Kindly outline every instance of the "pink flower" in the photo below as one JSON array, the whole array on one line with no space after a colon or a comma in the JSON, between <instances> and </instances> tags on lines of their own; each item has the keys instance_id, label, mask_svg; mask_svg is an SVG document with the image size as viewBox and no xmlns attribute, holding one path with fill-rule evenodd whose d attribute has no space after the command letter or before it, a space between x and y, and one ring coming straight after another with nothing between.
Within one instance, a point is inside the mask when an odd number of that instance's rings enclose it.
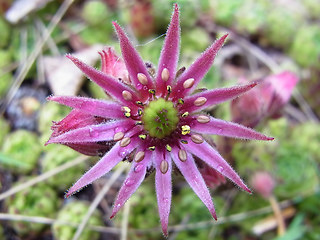
<instances>
[{"instance_id":1,"label":"pink flower","mask_svg":"<svg viewBox=\"0 0 320 240\"><path fill-rule=\"evenodd\" d=\"M267 172L258 172L254 174L251 180L251 184L252 184L254 190L255 190L265 198L269 198L272 194L273 190L275 186L275 181L271 175Z\"/></svg>"},{"instance_id":2,"label":"pink flower","mask_svg":"<svg viewBox=\"0 0 320 240\"><path fill-rule=\"evenodd\" d=\"M199 93L192 94L201 80L210 68L218 51L222 46L227 36L225 35L214 43L186 70L181 69L177 71L180 38L179 11L178 5L175 5L170 25L168 29L155 76L149 73L148 69L120 26L114 22L114 26L119 38L123 59L131 81L131 86L124 84L105 70L99 71L70 55L66 56L93 81L105 90L115 101L99 100L83 97L51 96L50 100L66 105L75 109L71 113L79 111L88 117L88 123L74 127L68 127L62 131L56 131L47 143L58 143L68 145L85 146L98 143L114 141L114 146L87 172L68 190L67 197L109 172L116 165L132 152L134 153L131 169L119 192L118 196L115 202L111 218L115 216L118 211L137 189L150 169L155 169L156 192L160 218L163 232L168 235L168 223L172 193L171 173L174 165L178 168L194 191L216 219L215 209L209 192L204 180L195 163L194 156L196 156L209 166L232 181L246 191L251 192L237 174L212 146L206 142L201 134L214 134L245 139L271 140L273 139L246 127L230 122L220 120L202 113L201 110L234 98L254 87L257 83L251 83L246 85L203 91ZM66 121L58 123L62 130L62 124L71 124Z\"/></svg>"},{"instance_id":3,"label":"pink flower","mask_svg":"<svg viewBox=\"0 0 320 240\"><path fill-rule=\"evenodd\" d=\"M282 108L289 100L291 96L293 90L298 81L298 77L294 74L290 72L286 71L279 74L269 76L262 80L258 87L253 90L249 93L245 94L238 98L233 100L231 106L233 121L243 124L250 127L255 127L263 119L267 117L275 118L279 116ZM240 82L245 83L250 82L242 78Z\"/></svg>"}]
</instances>

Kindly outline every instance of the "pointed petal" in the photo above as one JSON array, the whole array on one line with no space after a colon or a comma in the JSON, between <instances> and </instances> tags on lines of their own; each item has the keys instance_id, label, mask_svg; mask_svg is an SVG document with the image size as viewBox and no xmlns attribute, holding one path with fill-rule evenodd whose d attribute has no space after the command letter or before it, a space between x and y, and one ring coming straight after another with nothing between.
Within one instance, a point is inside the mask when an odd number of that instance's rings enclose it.
<instances>
[{"instance_id":1,"label":"pointed petal","mask_svg":"<svg viewBox=\"0 0 320 240\"><path fill-rule=\"evenodd\" d=\"M78 191L87 185L90 184L107 173L116 165L127 155L131 153L133 151L132 150L137 146L133 144L129 144L126 148L121 147L119 143L116 143L110 151L103 157L87 172L69 189L66 195L67 198L75 192Z\"/></svg>"},{"instance_id":2,"label":"pointed petal","mask_svg":"<svg viewBox=\"0 0 320 240\"><path fill-rule=\"evenodd\" d=\"M156 173L155 177L156 189L157 198L159 213L162 230L165 236L169 235L168 234L168 224L171 204L172 190L171 174L172 170L172 164L171 159L167 153L159 150L154 151L154 160L156 167ZM168 168L166 172L166 173L161 172L160 166L162 161L166 161L168 164Z\"/></svg>"},{"instance_id":3,"label":"pointed petal","mask_svg":"<svg viewBox=\"0 0 320 240\"><path fill-rule=\"evenodd\" d=\"M104 123L97 125L91 125L69 131L63 134L51 138L46 144L55 143L65 144L68 143L81 143L85 142L87 143L91 142L108 141L113 140L114 134L116 133L115 128L122 128L118 131L126 132L135 125L134 121L124 119L124 120L115 121Z\"/></svg>"},{"instance_id":4,"label":"pointed petal","mask_svg":"<svg viewBox=\"0 0 320 240\"><path fill-rule=\"evenodd\" d=\"M76 151L85 155L92 156L99 156L103 155L107 152L109 151L112 146L112 144L104 144L102 145L98 143L89 143L85 142L87 143L77 143L75 144L71 143L63 144L75 150Z\"/></svg>"},{"instance_id":5,"label":"pointed petal","mask_svg":"<svg viewBox=\"0 0 320 240\"><path fill-rule=\"evenodd\" d=\"M179 160L178 153L179 149L175 147L172 151L171 155L175 164L178 168L190 186L197 195L206 206L210 212L213 217L213 218L217 220L217 218L213 202L208 189L202 176L197 168L197 167L191 154L187 153L187 160L183 161Z\"/></svg>"},{"instance_id":6,"label":"pointed petal","mask_svg":"<svg viewBox=\"0 0 320 240\"><path fill-rule=\"evenodd\" d=\"M222 120L211 117L210 118L210 122L206 123L199 123L199 122L195 120L193 125L192 126L192 131L205 134L212 134L230 137L246 139L263 140L272 140L275 138L268 137L252 129L239 124Z\"/></svg>"},{"instance_id":7,"label":"pointed petal","mask_svg":"<svg viewBox=\"0 0 320 240\"><path fill-rule=\"evenodd\" d=\"M217 151L206 142L204 142L200 144L194 144L191 140L187 143L189 144L184 145L187 151L198 157L205 162L210 166L219 172L223 175L231 180L240 187L246 191L250 193L252 193L251 192L238 175L231 167L222 157Z\"/></svg>"},{"instance_id":8,"label":"pointed petal","mask_svg":"<svg viewBox=\"0 0 320 240\"><path fill-rule=\"evenodd\" d=\"M219 50L223 45L228 34L227 34L222 37L216 41L204 52L201 55L179 78L176 86L173 90L172 95L173 97L178 98L185 96L190 93L192 93L202 79L209 70L210 69L212 65L216 55ZM184 89L183 84L183 83L190 78L194 78L194 83L192 87Z\"/></svg>"},{"instance_id":9,"label":"pointed petal","mask_svg":"<svg viewBox=\"0 0 320 240\"><path fill-rule=\"evenodd\" d=\"M77 109L79 109L84 112L88 113L94 116L97 116L105 118L124 118L124 114L121 110L121 106L115 102L103 100L99 100L90 98L83 97L65 96L50 96L52 97L48 97L48 100L57 102L64 105Z\"/></svg>"},{"instance_id":10,"label":"pointed petal","mask_svg":"<svg viewBox=\"0 0 320 240\"><path fill-rule=\"evenodd\" d=\"M181 107L182 110L185 110L189 112L198 111L204 109L213 105L219 104L228 100L231 100L248 91L257 85L257 83L249 83L251 84L240 86L236 86L228 88L224 88L209 90L184 98L184 103ZM195 101L200 98L205 98L206 102L203 104L199 106L195 106Z\"/></svg>"},{"instance_id":11,"label":"pointed petal","mask_svg":"<svg viewBox=\"0 0 320 240\"><path fill-rule=\"evenodd\" d=\"M137 162L133 161L131 169L129 173L120 190L117 198L114 204L114 206L111 217L109 218L113 218L124 204L138 188L144 179L145 179L146 171L148 164L151 160L151 152L147 151L144 158L141 162Z\"/></svg>"},{"instance_id":12,"label":"pointed petal","mask_svg":"<svg viewBox=\"0 0 320 240\"><path fill-rule=\"evenodd\" d=\"M175 4L173 13L169 27L167 31L166 36L159 60L157 76L156 78L157 94L158 95L165 93L167 85L171 85L174 79L176 74L176 70L179 57L180 41L180 36L179 13L179 8L177 4ZM165 82L162 78L162 73L165 68L169 71L169 77Z\"/></svg>"},{"instance_id":13,"label":"pointed petal","mask_svg":"<svg viewBox=\"0 0 320 240\"><path fill-rule=\"evenodd\" d=\"M133 104L137 100L136 93L122 83L117 79L98 70L86 64L72 55L66 55L83 73L87 75L87 77L104 89L108 95L109 94L114 100L121 102L125 104L130 104L131 102L131 101L125 100L122 95L122 91L126 91L130 92L133 97L132 100Z\"/></svg>"},{"instance_id":14,"label":"pointed petal","mask_svg":"<svg viewBox=\"0 0 320 240\"><path fill-rule=\"evenodd\" d=\"M113 24L117 33L119 40L122 53L122 56L125 62L130 78L132 81L137 90L139 90L141 97L143 97L143 101L147 99L149 95L148 89L153 89L153 84L152 80L144 63L140 56L130 41L121 27L115 22L113 22ZM147 79L147 84L146 82L145 86L140 83L138 79L138 74L141 73L145 75Z\"/></svg>"}]
</instances>

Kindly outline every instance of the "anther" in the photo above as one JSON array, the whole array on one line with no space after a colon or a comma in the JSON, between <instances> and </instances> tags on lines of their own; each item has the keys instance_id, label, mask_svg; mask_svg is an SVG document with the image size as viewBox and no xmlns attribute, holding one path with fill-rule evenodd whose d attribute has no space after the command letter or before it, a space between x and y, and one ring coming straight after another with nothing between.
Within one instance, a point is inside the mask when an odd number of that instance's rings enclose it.
<instances>
[{"instance_id":1,"label":"anther","mask_svg":"<svg viewBox=\"0 0 320 240\"><path fill-rule=\"evenodd\" d=\"M181 131L182 135L186 135L190 133L190 126L188 125L184 125L181 127L182 131L182 133Z\"/></svg>"},{"instance_id":2,"label":"anther","mask_svg":"<svg viewBox=\"0 0 320 240\"><path fill-rule=\"evenodd\" d=\"M122 147L125 147L129 145L131 141L132 140L128 137L126 137L122 139L120 143L121 148Z\"/></svg>"},{"instance_id":3,"label":"anther","mask_svg":"<svg viewBox=\"0 0 320 240\"><path fill-rule=\"evenodd\" d=\"M140 106L144 106L142 102L140 101L136 101L136 104Z\"/></svg>"},{"instance_id":4,"label":"anther","mask_svg":"<svg viewBox=\"0 0 320 240\"><path fill-rule=\"evenodd\" d=\"M184 104L184 100L181 98L178 99L178 104L183 105Z\"/></svg>"},{"instance_id":5,"label":"anther","mask_svg":"<svg viewBox=\"0 0 320 240\"><path fill-rule=\"evenodd\" d=\"M194 78L190 78L188 79L183 83L183 87L186 89L191 88L193 85L195 81Z\"/></svg>"},{"instance_id":6,"label":"anther","mask_svg":"<svg viewBox=\"0 0 320 240\"><path fill-rule=\"evenodd\" d=\"M167 173L169 166L168 162L164 160L162 160L160 164L160 170L163 174Z\"/></svg>"},{"instance_id":7,"label":"anther","mask_svg":"<svg viewBox=\"0 0 320 240\"><path fill-rule=\"evenodd\" d=\"M142 109L138 109L138 114L140 117L143 113Z\"/></svg>"},{"instance_id":8,"label":"anther","mask_svg":"<svg viewBox=\"0 0 320 240\"><path fill-rule=\"evenodd\" d=\"M185 150L181 149L180 149L178 153L178 156L181 161L184 162L187 160L187 155Z\"/></svg>"},{"instance_id":9,"label":"anther","mask_svg":"<svg viewBox=\"0 0 320 240\"><path fill-rule=\"evenodd\" d=\"M123 112L127 112L130 113L131 111L132 110L128 107L126 106L122 106L124 107L121 107L121 109Z\"/></svg>"},{"instance_id":10,"label":"anther","mask_svg":"<svg viewBox=\"0 0 320 240\"><path fill-rule=\"evenodd\" d=\"M181 140L180 142L184 144L188 144L188 141L186 140Z\"/></svg>"},{"instance_id":11,"label":"anther","mask_svg":"<svg viewBox=\"0 0 320 240\"><path fill-rule=\"evenodd\" d=\"M155 146L152 146L147 148L150 150L153 151L155 150Z\"/></svg>"},{"instance_id":12,"label":"anther","mask_svg":"<svg viewBox=\"0 0 320 240\"><path fill-rule=\"evenodd\" d=\"M199 144L203 143L204 141L204 139L202 138L203 137L197 134L193 134L192 136L191 134L191 139L194 143Z\"/></svg>"},{"instance_id":13,"label":"anther","mask_svg":"<svg viewBox=\"0 0 320 240\"><path fill-rule=\"evenodd\" d=\"M167 85L167 91L169 95L172 91L172 87L169 85Z\"/></svg>"},{"instance_id":14,"label":"anther","mask_svg":"<svg viewBox=\"0 0 320 240\"><path fill-rule=\"evenodd\" d=\"M137 121L136 120L135 125L142 125L143 124L142 121Z\"/></svg>"},{"instance_id":15,"label":"anther","mask_svg":"<svg viewBox=\"0 0 320 240\"><path fill-rule=\"evenodd\" d=\"M204 115L201 115L197 117L197 121L200 123L207 123L211 120L210 119L209 117Z\"/></svg>"},{"instance_id":16,"label":"anther","mask_svg":"<svg viewBox=\"0 0 320 240\"><path fill-rule=\"evenodd\" d=\"M149 89L149 93L153 95L154 97L156 92L155 89Z\"/></svg>"},{"instance_id":17,"label":"anther","mask_svg":"<svg viewBox=\"0 0 320 240\"><path fill-rule=\"evenodd\" d=\"M148 81L148 80L145 74L141 73L138 73L137 76L138 79L141 84L146 85L147 85Z\"/></svg>"},{"instance_id":18,"label":"anther","mask_svg":"<svg viewBox=\"0 0 320 240\"><path fill-rule=\"evenodd\" d=\"M141 140L145 140L147 136L144 134L140 134L139 137Z\"/></svg>"},{"instance_id":19,"label":"anther","mask_svg":"<svg viewBox=\"0 0 320 240\"><path fill-rule=\"evenodd\" d=\"M134 160L135 162L139 162L143 160L145 156L145 152L141 151L139 151L135 156Z\"/></svg>"},{"instance_id":20,"label":"anther","mask_svg":"<svg viewBox=\"0 0 320 240\"><path fill-rule=\"evenodd\" d=\"M189 112L184 112L181 116L183 117L187 117L189 114Z\"/></svg>"},{"instance_id":21,"label":"anther","mask_svg":"<svg viewBox=\"0 0 320 240\"><path fill-rule=\"evenodd\" d=\"M132 100L132 95L129 91L125 90L123 92L122 90L122 95L125 100L130 101Z\"/></svg>"},{"instance_id":22,"label":"anther","mask_svg":"<svg viewBox=\"0 0 320 240\"><path fill-rule=\"evenodd\" d=\"M113 139L114 141L118 141L122 139L124 137L124 133L122 132L118 132L114 134Z\"/></svg>"},{"instance_id":23,"label":"anther","mask_svg":"<svg viewBox=\"0 0 320 240\"><path fill-rule=\"evenodd\" d=\"M208 100L204 97L199 97L194 101L194 105L196 106L200 106L204 105L207 101Z\"/></svg>"},{"instance_id":24,"label":"anther","mask_svg":"<svg viewBox=\"0 0 320 240\"><path fill-rule=\"evenodd\" d=\"M166 68L165 67L162 71L161 76L162 80L166 82L166 80L167 82L170 76L169 70Z\"/></svg>"},{"instance_id":25,"label":"anther","mask_svg":"<svg viewBox=\"0 0 320 240\"><path fill-rule=\"evenodd\" d=\"M131 115L130 112L125 112L124 115L126 118L130 118Z\"/></svg>"},{"instance_id":26,"label":"anther","mask_svg":"<svg viewBox=\"0 0 320 240\"><path fill-rule=\"evenodd\" d=\"M177 78L187 69L184 67L180 68L176 73L176 74L175 78Z\"/></svg>"},{"instance_id":27,"label":"anther","mask_svg":"<svg viewBox=\"0 0 320 240\"><path fill-rule=\"evenodd\" d=\"M172 151L172 147L168 144L166 145L166 149L169 153L170 152Z\"/></svg>"}]
</instances>

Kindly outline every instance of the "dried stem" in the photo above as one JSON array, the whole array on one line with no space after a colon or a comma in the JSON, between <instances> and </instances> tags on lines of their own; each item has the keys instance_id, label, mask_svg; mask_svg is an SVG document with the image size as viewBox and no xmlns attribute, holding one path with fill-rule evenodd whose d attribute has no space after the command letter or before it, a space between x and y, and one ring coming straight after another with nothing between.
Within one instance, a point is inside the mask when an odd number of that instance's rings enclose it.
<instances>
[{"instance_id":1,"label":"dried stem","mask_svg":"<svg viewBox=\"0 0 320 240\"><path fill-rule=\"evenodd\" d=\"M16 193L32 186L49 178L59 173L79 164L89 159L89 157L85 156L81 156L71 161L66 163L41 175L38 176L24 183L14 187L5 192L1 194L0 195L0 201Z\"/></svg>"},{"instance_id":2,"label":"dried stem","mask_svg":"<svg viewBox=\"0 0 320 240\"><path fill-rule=\"evenodd\" d=\"M40 53L44 45L49 38L54 29L68 9L73 2L75 0L65 0L60 7L56 13L53 17L47 29L48 30L43 33L43 38L39 39L35 45L35 48L19 70L17 75L12 86L11 87L6 96L6 101L0 109L0 115L2 115L3 114L5 110L7 105L11 102L16 92L22 83L24 79L32 65L33 64Z\"/></svg>"},{"instance_id":3,"label":"dried stem","mask_svg":"<svg viewBox=\"0 0 320 240\"><path fill-rule=\"evenodd\" d=\"M81 234L86 226L88 221L93 213L94 211L97 207L102 199L109 190L110 189L112 185L125 170L128 167L125 165L123 165L113 173L113 174L107 183L102 189L96 197L90 206L88 211L86 215L83 217L82 221L78 227L76 232L73 238L73 240L76 240L80 238Z\"/></svg>"},{"instance_id":4,"label":"dried stem","mask_svg":"<svg viewBox=\"0 0 320 240\"><path fill-rule=\"evenodd\" d=\"M268 200L269 200L270 203L274 213L278 226L278 227L277 231L279 236L281 236L285 234L286 229L284 219L282 215L281 210L279 204L274 196L270 196Z\"/></svg>"}]
</instances>

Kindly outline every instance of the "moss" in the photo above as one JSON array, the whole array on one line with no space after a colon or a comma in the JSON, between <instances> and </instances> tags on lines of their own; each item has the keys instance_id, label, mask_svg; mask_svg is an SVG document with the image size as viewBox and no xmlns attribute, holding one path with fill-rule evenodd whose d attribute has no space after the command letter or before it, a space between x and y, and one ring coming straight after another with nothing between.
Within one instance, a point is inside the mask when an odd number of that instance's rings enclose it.
<instances>
[{"instance_id":1,"label":"moss","mask_svg":"<svg viewBox=\"0 0 320 240\"><path fill-rule=\"evenodd\" d=\"M86 214L90 207L90 203L85 201L72 201L66 205L58 212L57 221L60 221L70 223L79 224L82 220ZM52 229L55 239L63 240L67 240L72 239L76 231L75 227L64 225L60 225L56 223L52 225ZM99 239L100 233L95 231L89 230L86 226L78 240L95 240ZM88 221L87 226L99 226L103 225L102 217L99 211L95 210L92 215Z\"/></svg>"}]
</instances>

